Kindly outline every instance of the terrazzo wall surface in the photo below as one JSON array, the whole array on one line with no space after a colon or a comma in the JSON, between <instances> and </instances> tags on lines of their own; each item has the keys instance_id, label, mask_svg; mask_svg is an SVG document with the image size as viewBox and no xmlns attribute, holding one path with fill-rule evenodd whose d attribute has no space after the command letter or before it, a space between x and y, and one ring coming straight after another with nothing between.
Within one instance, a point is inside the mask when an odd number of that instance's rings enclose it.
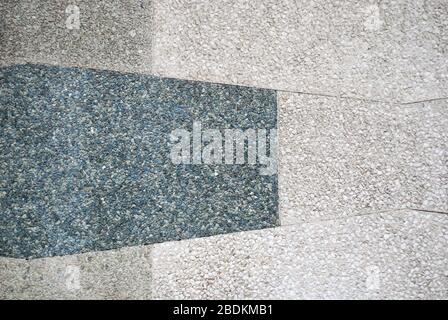
<instances>
[{"instance_id":1,"label":"terrazzo wall surface","mask_svg":"<svg viewBox=\"0 0 448 320\"><path fill-rule=\"evenodd\" d=\"M294 0L272 1L163 1L159 0L55 1L0 1L0 255L0 299L448 299L448 4L445 0L357 1ZM228 161L225 130L249 130L247 145L242 144L243 161L238 161L238 142ZM275 158L275 170L266 174L261 150ZM260 139L261 133L278 129L278 140ZM186 134L188 142L175 160L172 153ZM219 136L211 154L201 152ZM203 133L198 144L194 128Z\"/></svg>"}]
</instances>

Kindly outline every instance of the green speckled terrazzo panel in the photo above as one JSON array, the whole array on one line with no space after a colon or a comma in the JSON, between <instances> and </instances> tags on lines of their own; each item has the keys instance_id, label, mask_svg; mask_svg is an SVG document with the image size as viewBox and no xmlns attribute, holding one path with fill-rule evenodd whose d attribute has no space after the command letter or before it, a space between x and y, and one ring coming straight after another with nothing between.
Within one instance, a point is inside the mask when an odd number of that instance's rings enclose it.
<instances>
[{"instance_id":1,"label":"green speckled terrazzo panel","mask_svg":"<svg viewBox=\"0 0 448 320\"><path fill-rule=\"evenodd\" d=\"M52 256L191 238L272 227L278 225L278 206L277 175L260 175L260 165L203 165L173 164L170 158L170 133L178 127L191 131L193 122L199 120L204 128L276 129L277 113L276 93L272 90L161 78L151 76L85 69L54 67L30 64L7 67L0 70L0 255L21 258Z\"/></svg>"}]
</instances>

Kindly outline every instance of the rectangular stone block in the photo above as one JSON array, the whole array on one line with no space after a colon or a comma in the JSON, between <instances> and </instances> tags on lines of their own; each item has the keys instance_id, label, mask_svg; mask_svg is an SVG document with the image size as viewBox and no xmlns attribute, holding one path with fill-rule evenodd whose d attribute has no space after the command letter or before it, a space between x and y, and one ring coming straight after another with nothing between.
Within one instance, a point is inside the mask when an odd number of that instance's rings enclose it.
<instances>
[{"instance_id":1,"label":"rectangular stone block","mask_svg":"<svg viewBox=\"0 0 448 320\"><path fill-rule=\"evenodd\" d=\"M445 299L448 288L447 274L448 264L448 252L446 244L448 239L448 215L404 211L367 215L337 220L304 224L250 232L239 233L153 245L153 298L162 299Z\"/></svg>"},{"instance_id":2,"label":"rectangular stone block","mask_svg":"<svg viewBox=\"0 0 448 320\"><path fill-rule=\"evenodd\" d=\"M134 247L102 252L94 252L70 256L48 258L29 260L6 258L0 257L0 299L111 299L149 299L151 295L151 256L149 247Z\"/></svg>"},{"instance_id":3,"label":"rectangular stone block","mask_svg":"<svg viewBox=\"0 0 448 320\"><path fill-rule=\"evenodd\" d=\"M281 92L279 96L279 189L281 220L282 224L291 224L299 222L334 218L355 214L400 208L412 208L436 211L448 212L448 133L448 100L433 101L408 105L402 105L341 98L325 97Z\"/></svg>"},{"instance_id":4,"label":"rectangular stone block","mask_svg":"<svg viewBox=\"0 0 448 320\"><path fill-rule=\"evenodd\" d=\"M152 37L151 26L151 2L147 0L130 1L126 0L113 0L100 2L84 0L71 1L67 0L48 1L42 0L5 0L0 3L1 24L0 43L0 64L5 65L28 62L50 64L64 66L88 67L114 70L138 72L151 72L151 41Z\"/></svg>"},{"instance_id":5,"label":"rectangular stone block","mask_svg":"<svg viewBox=\"0 0 448 320\"><path fill-rule=\"evenodd\" d=\"M365 1L352 0L348 1L306 0L221 1L154 0L154 73L165 76L264 87L290 91L406 102L437 98L448 97L448 60L446 56L448 45L448 7L445 0Z\"/></svg>"},{"instance_id":6,"label":"rectangular stone block","mask_svg":"<svg viewBox=\"0 0 448 320\"><path fill-rule=\"evenodd\" d=\"M206 162L205 151L211 143L224 145L224 130L275 129L277 120L276 93L271 90L187 81L105 71L37 65L21 65L0 69L0 177L0 255L14 257L38 257L73 254L87 251L112 249L121 247L271 227L278 224L278 205L277 174L265 175L262 171L267 167L260 162L236 164L234 150L224 148L231 156L232 164L224 164L224 154L220 163ZM186 135L188 162L177 163L172 155L179 146L177 130ZM217 130L218 138L206 139L206 129ZM192 133L194 123L201 124L203 130ZM194 163L197 153L202 164ZM219 155L218 147L211 154Z\"/></svg>"}]
</instances>

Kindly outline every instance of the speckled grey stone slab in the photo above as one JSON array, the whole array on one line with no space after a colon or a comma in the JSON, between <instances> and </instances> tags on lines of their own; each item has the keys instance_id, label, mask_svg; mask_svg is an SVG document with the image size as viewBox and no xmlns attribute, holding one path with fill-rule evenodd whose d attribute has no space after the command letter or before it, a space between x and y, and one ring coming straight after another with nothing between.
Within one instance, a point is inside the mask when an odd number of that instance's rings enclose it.
<instances>
[{"instance_id":1,"label":"speckled grey stone slab","mask_svg":"<svg viewBox=\"0 0 448 320\"><path fill-rule=\"evenodd\" d=\"M0 257L0 299L149 299L151 295L151 258L149 245L141 247L135 247L99 252L95 252L59 257L44 258L28 260Z\"/></svg>"},{"instance_id":2,"label":"speckled grey stone slab","mask_svg":"<svg viewBox=\"0 0 448 320\"><path fill-rule=\"evenodd\" d=\"M364 1L354 0L337 1L319 0L204 1L172 0L154 0L153 72L162 76L256 86L299 92L409 102L435 98L448 97L448 7L445 0L368 0Z\"/></svg>"},{"instance_id":3,"label":"speckled grey stone slab","mask_svg":"<svg viewBox=\"0 0 448 320\"><path fill-rule=\"evenodd\" d=\"M152 293L154 299L448 299L448 215L405 211L397 211L298 225L174 242L168 242L154 245L151 253L153 278Z\"/></svg>"},{"instance_id":4,"label":"speckled grey stone slab","mask_svg":"<svg viewBox=\"0 0 448 320\"><path fill-rule=\"evenodd\" d=\"M84 69L54 67L39 65L21 65L0 69L0 163L0 255L16 257L35 257L59 255L218 234L222 233L271 227L277 224L278 214L277 175L260 175L259 165L174 165L170 158L170 132L178 127L191 131L193 121L201 121L203 128L276 128L276 93L270 90L168 79L140 75Z\"/></svg>"},{"instance_id":5,"label":"speckled grey stone slab","mask_svg":"<svg viewBox=\"0 0 448 320\"><path fill-rule=\"evenodd\" d=\"M431 101L406 105L365 101L354 99L327 97L281 92L279 97L279 187L281 224L291 224L307 221L322 220L369 212L402 208L412 208L435 211L448 212L448 100Z\"/></svg>"},{"instance_id":6,"label":"speckled grey stone slab","mask_svg":"<svg viewBox=\"0 0 448 320\"><path fill-rule=\"evenodd\" d=\"M11 0L1 0L0 5L0 65L30 62L67 66L88 67L134 72L150 72L151 68L152 10L150 0L111 0L105 1L73 0L23 0L19 1Z\"/></svg>"}]
</instances>

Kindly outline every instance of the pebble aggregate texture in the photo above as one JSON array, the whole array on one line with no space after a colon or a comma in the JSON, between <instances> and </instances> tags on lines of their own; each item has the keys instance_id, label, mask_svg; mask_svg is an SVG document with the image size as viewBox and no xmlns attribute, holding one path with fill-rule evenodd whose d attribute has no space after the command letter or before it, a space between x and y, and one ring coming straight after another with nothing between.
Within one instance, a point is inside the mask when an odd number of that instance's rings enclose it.
<instances>
[{"instance_id":1,"label":"pebble aggregate texture","mask_svg":"<svg viewBox=\"0 0 448 320\"><path fill-rule=\"evenodd\" d=\"M153 297L159 299L175 298L180 299L420 299L446 299L448 284L447 270L448 264L448 215L403 211L360 216L337 220L282 227L273 229L177 242L168 242L155 246L153 250Z\"/></svg>"},{"instance_id":2,"label":"pebble aggregate texture","mask_svg":"<svg viewBox=\"0 0 448 320\"><path fill-rule=\"evenodd\" d=\"M336 220L237 233L100 252L58 257L28 260L0 258L0 299L96 299L100 298L117 299L298 299L445 299L448 287L448 250L446 244L448 237L448 215L403 210L384 213L359 216ZM75 276L68 276L74 268L78 271Z\"/></svg>"},{"instance_id":3,"label":"pebble aggregate texture","mask_svg":"<svg viewBox=\"0 0 448 320\"><path fill-rule=\"evenodd\" d=\"M31 62L64 66L87 67L133 72L151 72L151 53L151 2L147 0L128 1L124 0L91 1L87 0L19 0L1 0L0 5L0 65L5 65ZM75 27L74 21L70 19L70 14L74 13L73 9L69 9L75 4L79 13L79 27Z\"/></svg>"},{"instance_id":4,"label":"pebble aggregate texture","mask_svg":"<svg viewBox=\"0 0 448 320\"><path fill-rule=\"evenodd\" d=\"M59 257L33 259L29 260L8 258L0 258L0 299L149 299L151 295L151 263L150 246L144 247L129 247L116 250L102 251Z\"/></svg>"},{"instance_id":5,"label":"pebble aggregate texture","mask_svg":"<svg viewBox=\"0 0 448 320\"><path fill-rule=\"evenodd\" d=\"M412 208L431 211L448 212L448 99L405 105L343 98L327 97L281 92L279 96L279 188L281 224L289 224L345 217L349 215L399 208Z\"/></svg>"},{"instance_id":6,"label":"pebble aggregate texture","mask_svg":"<svg viewBox=\"0 0 448 320\"><path fill-rule=\"evenodd\" d=\"M20 65L0 69L0 113L1 117L0 138L0 222L0 255L25 258L60 255L211 235L222 233L271 227L277 225L278 217L277 175L260 175L259 165L174 165L170 157L170 132L181 127L191 132L193 121L201 121L203 128L223 129L276 128L276 93L270 90L187 81L105 71L35 65Z\"/></svg>"},{"instance_id":7,"label":"pebble aggregate texture","mask_svg":"<svg viewBox=\"0 0 448 320\"><path fill-rule=\"evenodd\" d=\"M0 66L12 66L0 71L0 257L0 286L0 299L253 299L383 299L448 299L448 4L446 0L276 0L139 0L75 1L80 11L80 29L67 27L69 0L1 0L0 5ZM245 166L182 167L166 164L164 133L172 125L191 129L191 121L200 119L205 126L276 126L278 105L279 171L277 180ZM96 68L124 72L96 71L85 68ZM59 66L27 65L13 66L28 63ZM251 88L215 84L245 85ZM27 260L10 257L42 258Z\"/></svg>"},{"instance_id":8,"label":"pebble aggregate texture","mask_svg":"<svg viewBox=\"0 0 448 320\"><path fill-rule=\"evenodd\" d=\"M258 86L296 92L355 97L401 102L407 102L444 97L448 97L448 8L446 0L386 0L380 1L338 0L334 1L322 0L242 0L238 1L228 0L194 1L182 0L158 0L153 3L154 9L153 72L167 76L199 80Z\"/></svg>"}]
</instances>

